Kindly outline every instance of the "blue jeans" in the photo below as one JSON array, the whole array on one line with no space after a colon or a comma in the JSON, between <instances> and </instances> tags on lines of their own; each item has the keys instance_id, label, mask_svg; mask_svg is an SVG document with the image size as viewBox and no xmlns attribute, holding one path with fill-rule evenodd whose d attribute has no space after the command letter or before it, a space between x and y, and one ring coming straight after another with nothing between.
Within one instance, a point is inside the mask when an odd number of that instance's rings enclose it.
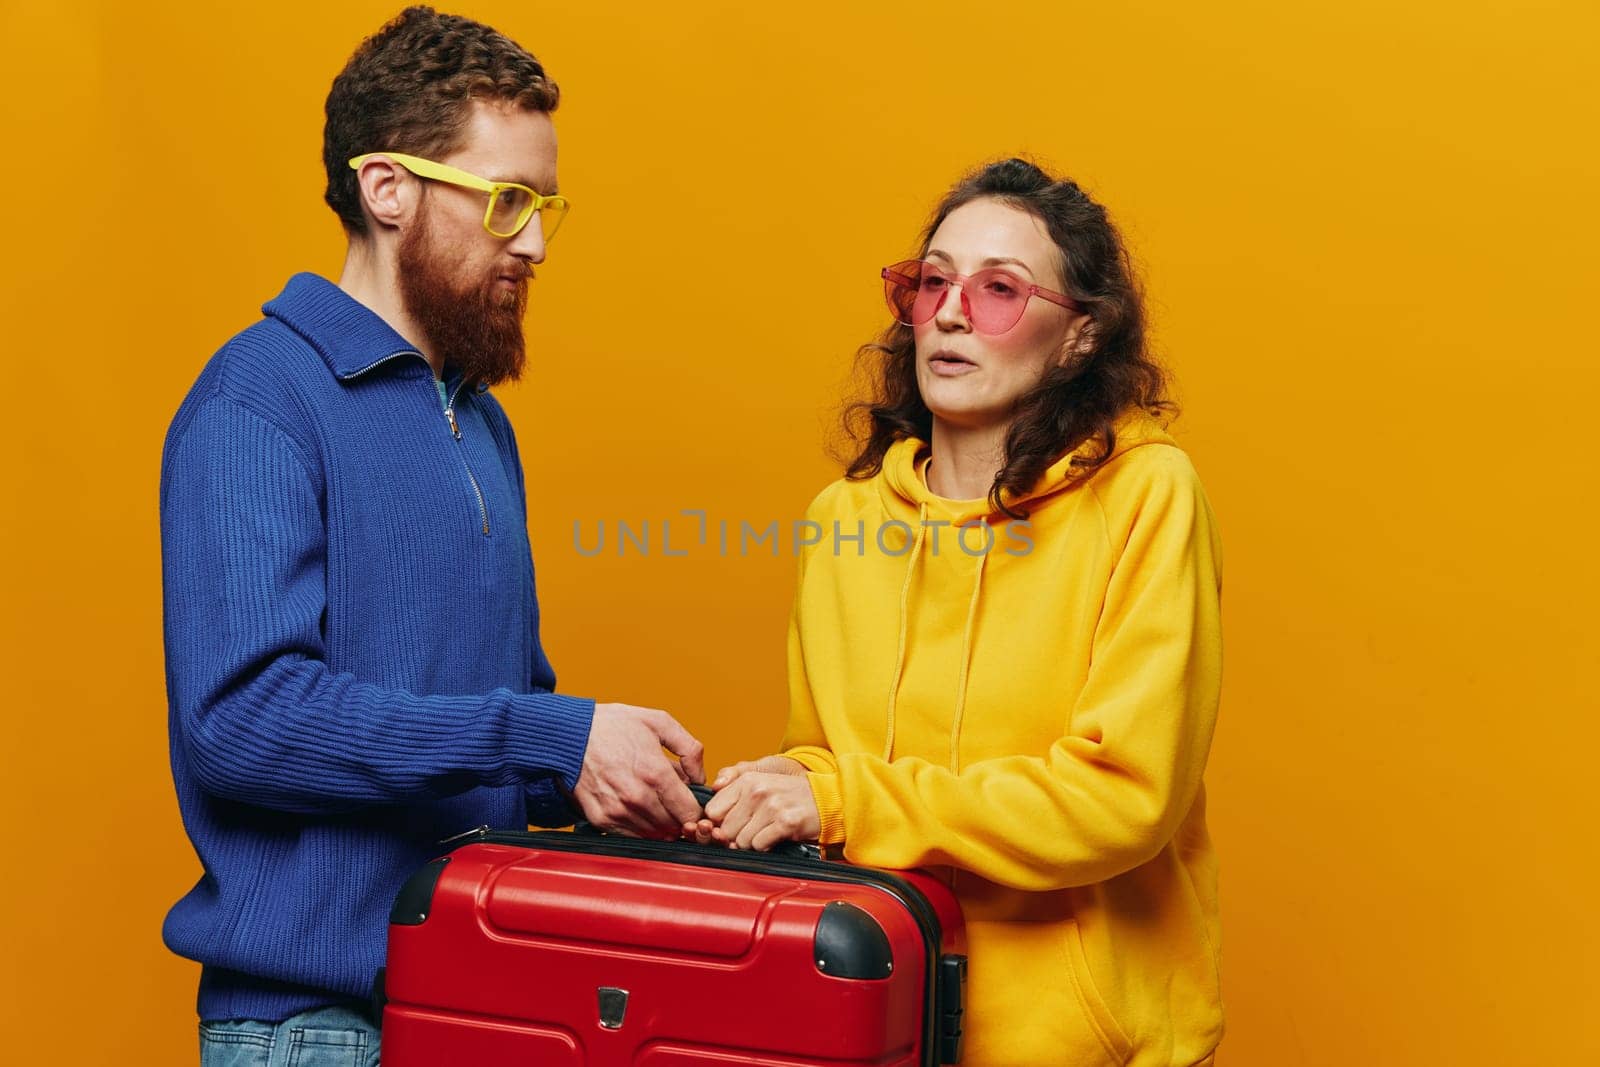
<instances>
[{"instance_id":1,"label":"blue jeans","mask_svg":"<svg viewBox=\"0 0 1600 1067\"><path fill-rule=\"evenodd\" d=\"M251 1020L200 1021L200 1067L379 1067L379 1030L364 1016L346 1007L328 1007L307 1011L276 1024Z\"/></svg>"}]
</instances>

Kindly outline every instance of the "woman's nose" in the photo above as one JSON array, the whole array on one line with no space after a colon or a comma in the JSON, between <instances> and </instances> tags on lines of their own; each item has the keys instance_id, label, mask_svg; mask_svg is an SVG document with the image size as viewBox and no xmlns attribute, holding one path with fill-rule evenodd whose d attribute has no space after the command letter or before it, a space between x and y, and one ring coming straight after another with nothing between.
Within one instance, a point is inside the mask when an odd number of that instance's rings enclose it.
<instances>
[{"instance_id":1,"label":"woman's nose","mask_svg":"<svg viewBox=\"0 0 1600 1067\"><path fill-rule=\"evenodd\" d=\"M941 331L956 332L970 331L967 302L964 291L958 283L951 282L947 286L944 298L935 315L935 324Z\"/></svg>"}]
</instances>

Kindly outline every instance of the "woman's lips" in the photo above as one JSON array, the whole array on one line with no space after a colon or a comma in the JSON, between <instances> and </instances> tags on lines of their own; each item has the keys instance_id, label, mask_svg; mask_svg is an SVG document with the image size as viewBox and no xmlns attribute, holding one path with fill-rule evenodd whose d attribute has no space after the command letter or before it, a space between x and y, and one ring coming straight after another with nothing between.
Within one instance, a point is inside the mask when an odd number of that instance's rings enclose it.
<instances>
[{"instance_id":1,"label":"woman's lips","mask_svg":"<svg viewBox=\"0 0 1600 1067\"><path fill-rule=\"evenodd\" d=\"M959 354L944 350L933 353L928 362L930 370L935 374L942 376L957 376L977 370L977 365Z\"/></svg>"}]
</instances>

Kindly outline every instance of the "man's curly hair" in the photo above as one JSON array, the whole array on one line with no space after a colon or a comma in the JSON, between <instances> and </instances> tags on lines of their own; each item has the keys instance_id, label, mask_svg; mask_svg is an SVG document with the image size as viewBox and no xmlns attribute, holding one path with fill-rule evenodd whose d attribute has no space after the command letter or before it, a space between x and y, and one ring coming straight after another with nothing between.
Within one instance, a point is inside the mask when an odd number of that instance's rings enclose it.
<instances>
[{"instance_id":1,"label":"man's curly hair","mask_svg":"<svg viewBox=\"0 0 1600 1067\"><path fill-rule=\"evenodd\" d=\"M333 83L326 101L323 154L327 177L325 199L351 235L366 235L368 225L362 212L357 176L347 161L363 153L388 150L432 158L447 156L459 148L476 99L503 101L530 111L551 112L559 105L559 88L530 53L492 28L465 17L441 14L426 6L412 6L362 42Z\"/></svg>"}]
</instances>

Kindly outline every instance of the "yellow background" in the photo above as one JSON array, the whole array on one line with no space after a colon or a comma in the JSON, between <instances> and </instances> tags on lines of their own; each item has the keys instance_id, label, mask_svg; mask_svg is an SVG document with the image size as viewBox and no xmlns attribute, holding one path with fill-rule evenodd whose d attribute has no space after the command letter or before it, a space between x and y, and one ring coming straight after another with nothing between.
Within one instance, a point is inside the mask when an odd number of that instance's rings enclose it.
<instances>
[{"instance_id":1,"label":"yellow background","mask_svg":"<svg viewBox=\"0 0 1600 1067\"><path fill-rule=\"evenodd\" d=\"M533 291L530 376L502 391L526 457L548 645L567 691L667 707L701 732L715 764L772 748L783 723L781 636L793 574L787 556L580 557L572 523L663 521L690 507L730 521L790 520L836 471L822 450L854 348L884 322L875 269L907 252L928 208L960 171L986 158L1027 151L1081 180L1119 217L1147 276L1159 348L1177 373L1186 413L1174 428L1206 481L1226 538L1227 683L1208 779L1223 870L1228 1067L1316 1064L1571 1064L1600 1062L1600 907L1596 906L1597 661L1593 404L1596 391L1596 9L1586 2L1314 3L632 5L475 3L465 9L532 48L561 84L561 181L576 207ZM205 359L298 269L337 272L343 240L321 199L321 101L349 51L397 8L385 3L51 4L2 0L3 258L5 627L1 1028L5 1062L192 1062L195 967L162 949L160 919L197 875L168 779L156 501L160 445L168 420Z\"/></svg>"}]
</instances>

